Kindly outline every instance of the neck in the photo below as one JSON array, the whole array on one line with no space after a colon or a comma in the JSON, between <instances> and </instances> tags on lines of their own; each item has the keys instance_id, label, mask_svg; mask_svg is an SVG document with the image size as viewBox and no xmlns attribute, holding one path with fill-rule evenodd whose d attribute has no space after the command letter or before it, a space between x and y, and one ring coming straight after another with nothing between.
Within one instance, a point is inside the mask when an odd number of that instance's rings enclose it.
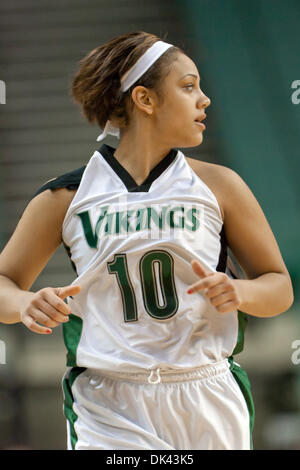
<instances>
[{"instance_id":1,"label":"neck","mask_svg":"<svg viewBox=\"0 0 300 470\"><path fill-rule=\"evenodd\" d=\"M171 147L161 142L159 136L153 133L153 129L150 131L149 127L147 126L142 129L132 128L121 134L120 142L114 154L114 156L119 162L129 173L138 185L142 184L146 180L151 170L170 152Z\"/></svg>"}]
</instances>

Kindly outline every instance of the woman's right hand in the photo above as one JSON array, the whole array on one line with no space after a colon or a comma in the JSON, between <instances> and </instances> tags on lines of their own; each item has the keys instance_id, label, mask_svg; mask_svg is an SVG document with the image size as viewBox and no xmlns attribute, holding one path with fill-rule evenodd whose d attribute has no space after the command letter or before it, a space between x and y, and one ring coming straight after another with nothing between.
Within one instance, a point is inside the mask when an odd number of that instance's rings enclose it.
<instances>
[{"instance_id":1,"label":"woman's right hand","mask_svg":"<svg viewBox=\"0 0 300 470\"><path fill-rule=\"evenodd\" d=\"M33 294L20 313L21 322L30 330L39 334L48 334L53 331L49 328L54 328L60 324L69 321L70 307L62 300L69 296L73 296L79 293L81 289L79 285L69 285L69 286L53 288L50 287L44 288Z\"/></svg>"}]
</instances>

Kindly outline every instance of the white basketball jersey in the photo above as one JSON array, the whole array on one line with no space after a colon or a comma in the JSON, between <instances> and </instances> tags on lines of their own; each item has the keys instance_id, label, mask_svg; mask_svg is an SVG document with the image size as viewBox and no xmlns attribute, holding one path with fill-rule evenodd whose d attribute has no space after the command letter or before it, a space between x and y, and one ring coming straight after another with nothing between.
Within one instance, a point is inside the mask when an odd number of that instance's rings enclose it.
<instances>
[{"instance_id":1,"label":"white basketball jersey","mask_svg":"<svg viewBox=\"0 0 300 470\"><path fill-rule=\"evenodd\" d=\"M188 287L200 279L192 270L191 261L196 258L209 271L226 271L226 260L222 248L222 233L223 223L217 200L212 192L190 167L181 151L173 150L153 169L145 182L139 186L113 156L115 149L105 144L89 160L74 198L68 209L63 224L63 241L68 248L78 276L72 283L81 286L81 293L67 300L72 312L69 323L63 325L65 342L68 349L68 365L103 370L136 371L141 368L180 369L192 368L213 363L232 355L238 339L238 311L220 314L211 304L203 292L187 294Z\"/></svg>"}]
</instances>

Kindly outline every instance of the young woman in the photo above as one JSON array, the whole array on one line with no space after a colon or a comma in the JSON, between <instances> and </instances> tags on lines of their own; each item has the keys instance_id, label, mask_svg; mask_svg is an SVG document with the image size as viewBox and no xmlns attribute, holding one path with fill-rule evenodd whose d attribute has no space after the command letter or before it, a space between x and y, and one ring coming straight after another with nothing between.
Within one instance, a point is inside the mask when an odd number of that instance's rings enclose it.
<instances>
[{"instance_id":1,"label":"young woman","mask_svg":"<svg viewBox=\"0 0 300 470\"><path fill-rule=\"evenodd\" d=\"M42 186L27 206L12 236L0 256L0 283L1 321L5 323L21 322L33 332L45 335L63 322L68 368L63 383L70 449L250 449L253 423L253 403L246 373L233 360L233 355L242 349L245 314L261 317L270 317L286 311L293 303L293 292L290 278L275 239L260 206L244 181L232 170L223 166L194 160L175 149L198 146L202 143L206 110L211 100L201 91L199 74L195 63L180 49L146 32L135 32L115 38L90 52L81 62L72 82L72 96L81 105L84 116L104 129L99 141L108 133L120 135L117 150L103 144L83 167L55 179ZM67 250L77 275L71 286L46 288L34 293L28 290L62 241ZM247 276L238 280L228 268L227 246L231 250Z\"/></svg>"}]
</instances>

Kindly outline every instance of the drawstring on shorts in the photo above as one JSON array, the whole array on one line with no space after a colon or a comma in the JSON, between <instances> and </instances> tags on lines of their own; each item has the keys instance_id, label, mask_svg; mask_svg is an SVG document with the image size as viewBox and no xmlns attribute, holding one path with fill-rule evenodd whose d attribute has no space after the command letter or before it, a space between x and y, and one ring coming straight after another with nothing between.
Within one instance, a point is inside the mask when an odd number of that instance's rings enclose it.
<instances>
[{"instance_id":1,"label":"drawstring on shorts","mask_svg":"<svg viewBox=\"0 0 300 470\"><path fill-rule=\"evenodd\" d=\"M147 384L171 383L178 382L183 382L193 380L205 379L213 377L226 372L231 367L227 358L217 362L194 368L183 369L164 369L160 368L146 369L142 369L123 372L124 371L101 370L89 369L89 374L91 378L93 377L99 381L99 376L107 377L114 379Z\"/></svg>"},{"instance_id":2,"label":"drawstring on shorts","mask_svg":"<svg viewBox=\"0 0 300 470\"><path fill-rule=\"evenodd\" d=\"M159 372L160 370L158 367L157 369L153 369L148 377L148 383L152 384L156 384L161 382L161 377ZM152 380L153 373L154 375L156 372L156 380Z\"/></svg>"}]
</instances>

